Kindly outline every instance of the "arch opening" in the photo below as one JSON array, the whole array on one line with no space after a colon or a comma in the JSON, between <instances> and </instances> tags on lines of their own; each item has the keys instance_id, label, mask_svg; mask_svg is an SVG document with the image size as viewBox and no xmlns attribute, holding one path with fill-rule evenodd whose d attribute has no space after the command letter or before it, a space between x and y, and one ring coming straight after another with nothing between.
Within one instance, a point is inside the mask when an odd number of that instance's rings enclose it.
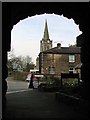
<instances>
[{"instance_id":1,"label":"arch opening","mask_svg":"<svg viewBox=\"0 0 90 120\"><path fill-rule=\"evenodd\" d=\"M11 37L11 54L13 54L11 57L16 58L22 59L21 62L24 61L21 66L23 70L24 69L26 69L22 67L24 66L25 68L26 66L27 61L26 63L25 61L27 57L29 59L31 64L33 64L34 68L33 66L33 70L35 67L39 69L39 63L37 67L36 62L36 60L40 52L40 41L43 37L45 24L45 20L47 19L48 29L50 39L53 41L52 48L56 47L58 43L61 43L62 45L62 47L67 47L71 46L76 45L76 38L80 33L81 35L81 31L79 31L78 25L76 25L73 19L69 19L65 17L62 14L61 16L53 13L54 14L48 14L44 13L46 14L37 15L30 17L28 17L22 20L15 25L13 27ZM20 65L16 65L16 67L20 67ZM15 63L12 67L14 66L15 68ZM14 53L13 52L13 47L14 49ZM34 52L36 52L35 54L34 56ZM19 64L21 64L20 62ZM25 77L24 78L25 80Z\"/></svg>"}]
</instances>

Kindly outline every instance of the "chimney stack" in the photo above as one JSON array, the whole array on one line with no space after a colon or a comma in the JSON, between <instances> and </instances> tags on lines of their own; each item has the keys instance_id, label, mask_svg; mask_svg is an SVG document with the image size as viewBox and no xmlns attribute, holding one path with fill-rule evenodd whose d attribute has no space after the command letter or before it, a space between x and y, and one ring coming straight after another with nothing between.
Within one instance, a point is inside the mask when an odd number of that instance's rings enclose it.
<instances>
[{"instance_id":1,"label":"chimney stack","mask_svg":"<svg viewBox=\"0 0 90 120\"><path fill-rule=\"evenodd\" d=\"M57 48L60 49L61 47L61 43L57 43Z\"/></svg>"}]
</instances>

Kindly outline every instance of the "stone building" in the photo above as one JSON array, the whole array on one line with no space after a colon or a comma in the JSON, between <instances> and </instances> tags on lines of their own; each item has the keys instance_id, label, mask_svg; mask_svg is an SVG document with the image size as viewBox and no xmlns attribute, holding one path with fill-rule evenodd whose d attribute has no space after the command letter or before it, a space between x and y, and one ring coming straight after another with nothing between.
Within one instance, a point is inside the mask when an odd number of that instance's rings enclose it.
<instances>
[{"instance_id":1,"label":"stone building","mask_svg":"<svg viewBox=\"0 0 90 120\"><path fill-rule=\"evenodd\" d=\"M49 39L49 35L47 21L46 19L45 23L44 34L42 40L40 42L40 50L38 62L39 64L39 69L40 73L45 74L53 74L60 75L62 71L63 72L68 72L72 71L73 72L78 72L75 70L75 66L80 63L80 48L75 46L74 44L74 46L66 47L61 47L61 44L59 43L58 42L57 47L53 48L52 47L52 40Z\"/></svg>"},{"instance_id":2,"label":"stone building","mask_svg":"<svg viewBox=\"0 0 90 120\"><path fill-rule=\"evenodd\" d=\"M46 74L54 74L59 75L62 73L60 72L65 72L67 73L71 71L74 72L76 72L75 67L75 66L81 62L80 59L80 47L73 46L65 47L61 47L61 44L59 43L58 42L57 47L52 48L48 50L41 52L40 51L39 58L39 68L41 73Z\"/></svg>"}]
</instances>

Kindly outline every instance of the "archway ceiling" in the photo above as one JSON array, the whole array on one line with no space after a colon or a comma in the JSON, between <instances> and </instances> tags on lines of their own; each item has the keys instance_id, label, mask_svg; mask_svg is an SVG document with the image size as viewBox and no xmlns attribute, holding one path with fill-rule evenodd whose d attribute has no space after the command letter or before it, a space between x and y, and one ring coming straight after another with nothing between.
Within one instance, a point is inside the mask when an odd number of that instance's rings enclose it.
<instances>
[{"instance_id":1,"label":"archway ceiling","mask_svg":"<svg viewBox=\"0 0 90 120\"><path fill-rule=\"evenodd\" d=\"M74 19L75 23L78 24L79 24L79 28L82 32L87 26L86 24L88 23L85 21L86 19L87 21L88 15L86 11L88 11L88 7L86 3L85 4L71 3L59 3L61 4L55 3L45 3L41 2L43 3L16 3L11 5L11 13L12 11L11 15L12 19L11 18L12 26L16 24L21 20L27 18L28 16L30 17L35 15L38 14L38 15L46 13L50 14L54 13L55 14L62 15L63 13L63 16L69 18L67 19L72 19L70 18ZM84 18L85 16L85 19Z\"/></svg>"},{"instance_id":2,"label":"archway ceiling","mask_svg":"<svg viewBox=\"0 0 90 120\"><path fill-rule=\"evenodd\" d=\"M19 21L24 19L28 17L29 15L29 17L33 16L37 14L38 15L46 13L50 14L54 13L55 14L62 15L63 13L63 16L68 18L69 19L74 19L75 23L79 25L79 27L80 31L85 32L87 32L88 28L88 22L87 22L89 18L89 4L87 3L80 3L66 2L68 3L62 2L64 3L60 2L61 3L56 2L52 3L46 2L38 3L40 2L35 3L37 2L12 2L8 3L10 2L7 2L3 3L3 18L2 16L3 20L2 19L3 23L3 30L2 28L3 34L3 43L5 39L6 41L7 39L7 45L3 44L3 49L7 51L8 50L9 52L10 48L11 36L11 31L14 25L16 25Z\"/></svg>"}]
</instances>

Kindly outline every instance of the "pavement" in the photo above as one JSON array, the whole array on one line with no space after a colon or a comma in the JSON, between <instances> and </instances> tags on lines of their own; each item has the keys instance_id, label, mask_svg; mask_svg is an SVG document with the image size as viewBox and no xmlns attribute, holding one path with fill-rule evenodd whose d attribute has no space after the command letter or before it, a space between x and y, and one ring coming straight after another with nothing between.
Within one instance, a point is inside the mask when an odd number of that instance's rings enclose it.
<instances>
[{"instance_id":1,"label":"pavement","mask_svg":"<svg viewBox=\"0 0 90 120\"><path fill-rule=\"evenodd\" d=\"M54 119L59 118L60 120L63 119L88 119L88 117L87 115L82 113L83 112L79 112L75 107L74 109L73 105L71 106L69 106L64 103L60 102L57 101L55 97L55 93L53 92L49 93L51 92L41 92L37 90L39 89L28 89L26 90L8 93L6 96L6 112L4 118L6 118L6 120L13 120L21 119L23 120L30 119L34 118L33 119L39 118L43 119L43 118L45 119L50 118Z\"/></svg>"}]
</instances>

